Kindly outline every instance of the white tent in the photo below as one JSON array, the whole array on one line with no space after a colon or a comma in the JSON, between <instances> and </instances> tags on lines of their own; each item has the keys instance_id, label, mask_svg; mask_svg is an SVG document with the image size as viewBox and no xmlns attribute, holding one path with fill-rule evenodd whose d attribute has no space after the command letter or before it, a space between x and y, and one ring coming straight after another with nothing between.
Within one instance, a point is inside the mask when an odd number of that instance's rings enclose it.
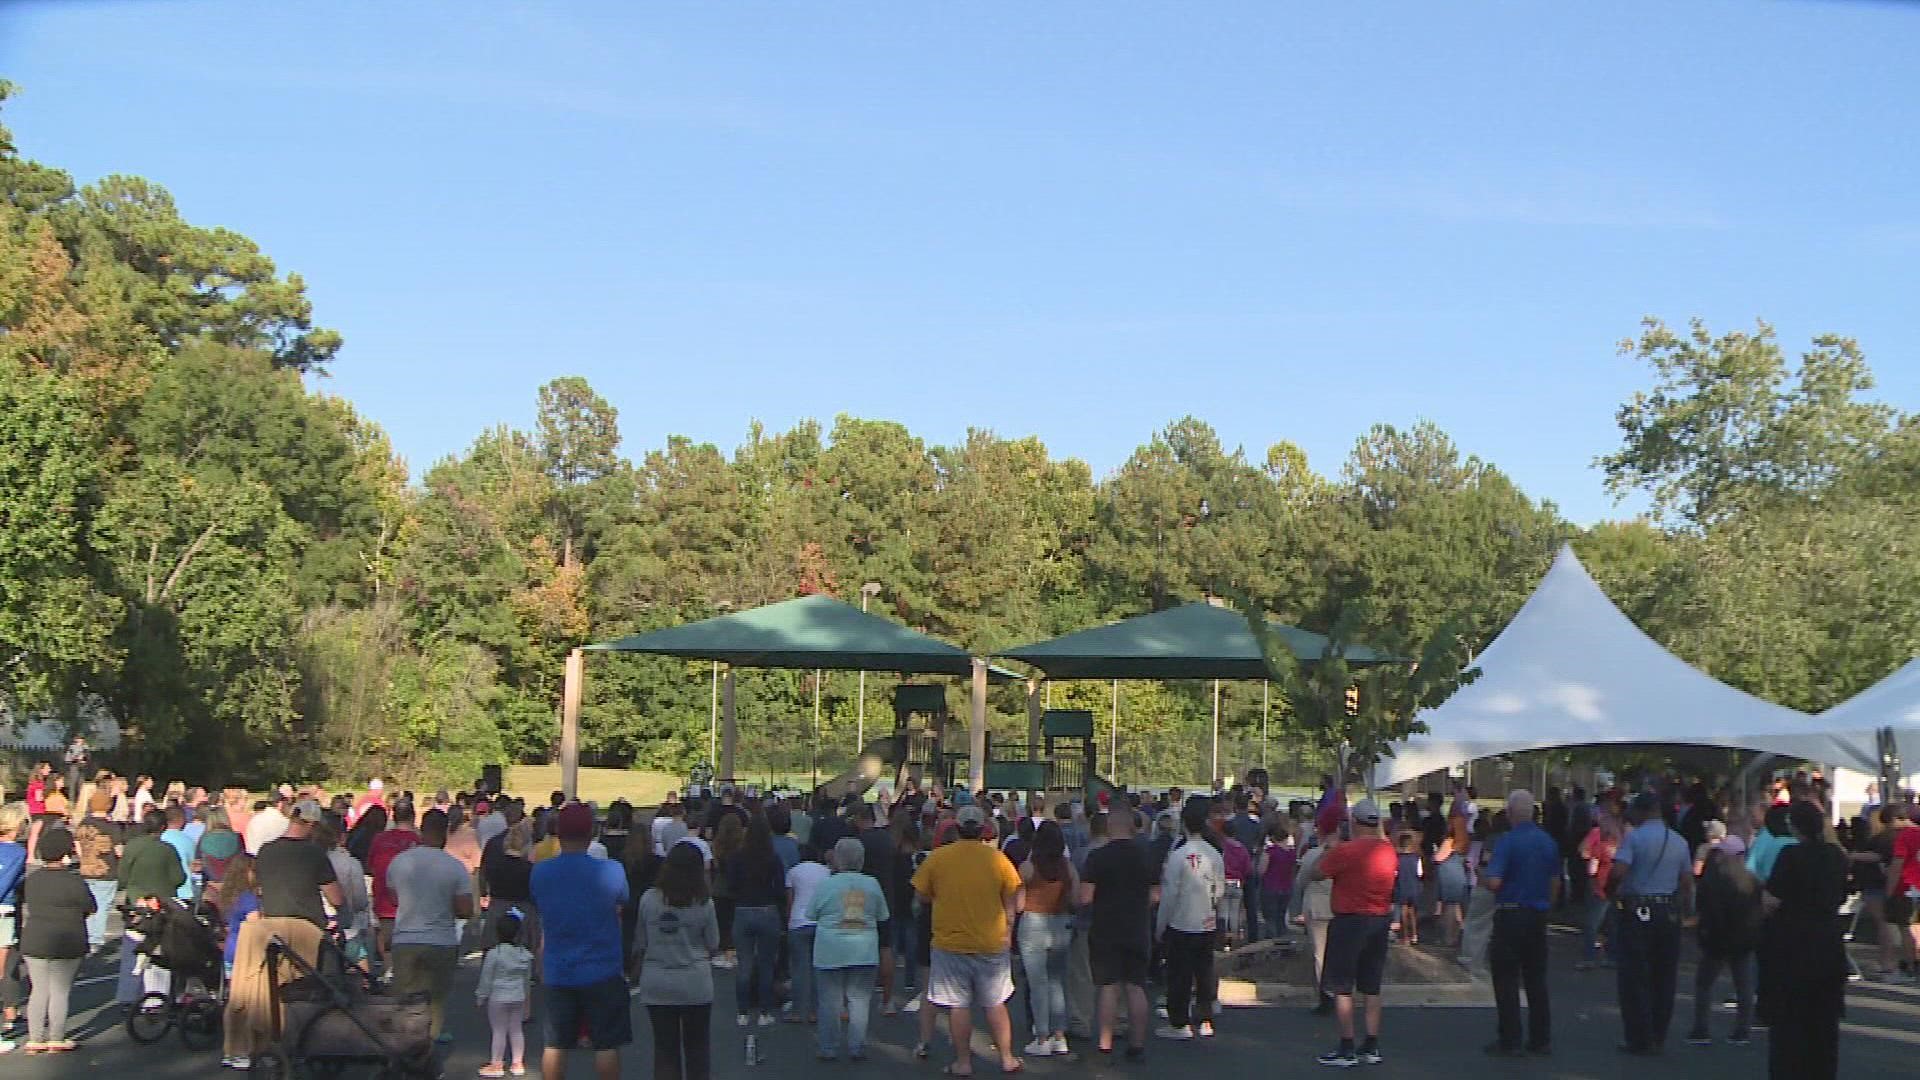
<instances>
[{"instance_id":1,"label":"white tent","mask_svg":"<svg viewBox=\"0 0 1920 1080\"><path fill-rule=\"evenodd\" d=\"M1637 628L1607 597L1567 546L1560 552L1542 583L1509 625L1476 660L1481 677L1423 716L1428 732L1405 741L1378 768L1375 781L1383 787L1470 760L1527 750L1602 744L1672 744L1738 748L1873 771L1877 760L1871 737L1864 742L1827 733L1818 719L1731 688L1683 662Z\"/></svg>"},{"instance_id":2,"label":"white tent","mask_svg":"<svg viewBox=\"0 0 1920 1080\"><path fill-rule=\"evenodd\" d=\"M1903 769L1909 772L1920 771L1920 658L1911 661L1877 683L1844 702L1820 714L1818 720L1821 727L1835 736L1863 745L1876 754L1871 772L1878 772L1876 737L1882 729L1891 729Z\"/></svg>"}]
</instances>

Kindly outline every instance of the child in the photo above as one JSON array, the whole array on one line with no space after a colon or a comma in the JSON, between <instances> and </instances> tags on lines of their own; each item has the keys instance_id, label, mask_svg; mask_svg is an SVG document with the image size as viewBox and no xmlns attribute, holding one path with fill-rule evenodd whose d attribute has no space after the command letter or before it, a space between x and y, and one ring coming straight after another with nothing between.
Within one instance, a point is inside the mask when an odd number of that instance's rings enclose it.
<instances>
[{"instance_id":1,"label":"child","mask_svg":"<svg viewBox=\"0 0 1920 1080\"><path fill-rule=\"evenodd\" d=\"M528 1005L533 954L518 943L522 920L515 914L510 914L496 922L497 942L483 958L476 994L477 1004L486 1011L491 1029L491 1056L488 1064L479 1069L477 1075L483 1078L500 1078L510 1073L517 1077L525 1075L525 1036L523 1025ZM510 1046L512 1056L509 1070L507 1053Z\"/></svg>"},{"instance_id":2,"label":"child","mask_svg":"<svg viewBox=\"0 0 1920 1080\"><path fill-rule=\"evenodd\" d=\"M1422 862L1418 847L1418 837L1411 831L1403 831L1397 835L1395 843L1398 867L1394 896L1398 909L1400 932L1403 940L1410 944L1418 944L1418 910L1422 889Z\"/></svg>"}]
</instances>

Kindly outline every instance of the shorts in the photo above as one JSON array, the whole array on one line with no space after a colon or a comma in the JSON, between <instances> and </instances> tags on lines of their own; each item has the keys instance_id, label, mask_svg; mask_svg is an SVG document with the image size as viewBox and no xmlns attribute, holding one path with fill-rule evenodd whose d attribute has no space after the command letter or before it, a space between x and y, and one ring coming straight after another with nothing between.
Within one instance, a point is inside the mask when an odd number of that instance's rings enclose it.
<instances>
[{"instance_id":1,"label":"shorts","mask_svg":"<svg viewBox=\"0 0 1920 1080\"><path fill-rule=\"evenodd\" d=\"M1336 914L1329 925L1324 962L1323 988L1327 994L1338 995L1356 993L1372 996L1380 995L1388 951L1390 915Z\"/></svg>"},{"instance_id":2,"label":"shorts","mask_svg":"<svg viewBox=\"0 0 1920 1080\"><path fill-rule=\"evenodd\" d=\"M9 907L0 910L0 948L11 948L18 943L18 919L15 909Z\"/></svg>"},{"instance_id":3,"label":"shorts","mask_svg":"<svg viewBox=\"0 0 1920 1080\"><path fill-rule=\"evenodd\" d=\"M1125 945L1088 939L1088 955L1092 981L1097 986L1124 985L1145 986L1148 980L1151 958L1144 942L1134 945Z\"/></svg>"},{"instance_id":4,"label":"shorts","mask_svg":"<svg viewBox=\"0 0 1920 1080\"><path fill-rule=\"evenodd\" d=\"M632 1042L632 1032L629 990L624 979L617 977L599 983L572 987L546 986L546 1046L569 1050L577 1045L583 1029L592 1048L597 1051L618 1049Z\"/></svg>"},{"instance_id":5,"label":"shorts","mask_svg":"<svg viewBox=\"0 0 1920 1080\"><path fill-rule=\"evenodd\" d=\"M937 1006L949 1008L989 1007L1003 1004L1012 996L1014 988L1009 954L1005 952L986 954L955 953L935 948L932 952L926 995L928 1001Z\"/></svg>"},{"instance_id":6,"label":"shorts","mask_svg":"<svg viewBox=\"0 0 1920 1080\"><path fill-rule=\"evenodd\" d=\"M1907 895L1904 889L1887 892L1884 904L1884 919L1887 925L1899 926L1912 924L1920 926L1920 905Z\"/></svg>"}]
</instances>

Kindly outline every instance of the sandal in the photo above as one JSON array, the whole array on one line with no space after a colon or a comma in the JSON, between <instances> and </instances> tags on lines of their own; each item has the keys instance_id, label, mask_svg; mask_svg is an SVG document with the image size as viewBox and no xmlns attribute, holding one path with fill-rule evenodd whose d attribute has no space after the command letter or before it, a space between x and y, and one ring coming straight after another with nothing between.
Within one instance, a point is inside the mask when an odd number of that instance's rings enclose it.
<instances>
[{"instance_id":1,"label":"sandal","mask_svg":"<svg viewBox=\"0 0 1920 1080\"><path fill-rule=\"evenodd\" d=\"M943 1066L941 1071L944 1076L960 1078L970 1077L974 1075L971 1069L963 1071L958 1069L955 1063L950 1063Z\"/></svg>"},{"instance_id":2,"label":"sandal","mask_svg":"<svg viewBox=\"0 0 1920 1080\"><path fill-rule=\"evenodd\" d=\"M1000 1071L1002 1075L1016 1075L1025 1072L1024 1061L1016 1057L1011 1068L1003 1064Z\"/></svg>"}]
</instances>

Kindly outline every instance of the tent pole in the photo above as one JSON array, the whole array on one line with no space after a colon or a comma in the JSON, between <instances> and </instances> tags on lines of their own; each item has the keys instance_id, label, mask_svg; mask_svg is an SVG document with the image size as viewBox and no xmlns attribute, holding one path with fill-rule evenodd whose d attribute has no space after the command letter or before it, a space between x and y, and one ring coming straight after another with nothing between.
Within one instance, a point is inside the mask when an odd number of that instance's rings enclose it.
<instances>
[{"instance_id":1,"label":"tent pole","mask_svg":"<svg viewBox=\"0 0 1920 1080\"><path fill-rule=\"evenodd\" d=\"M1219 731L1220 709L1220 680L1214 679L1213 686L1212 746L1211 752L1209 785L1210 789L1217 786L1220 778L1219 769Z\"/></svg>"},{"instance_id":2,"label":"tent pole","mask_svg":"<svg viewBox=\"0 0 1920 1080\"><path fill-rule=\"evenodd\" d=\"M819 786L818 775L818 756L821 722L821 690L822 674L820 669L815 669L814 675L813 714L813 736L810 757L812 776L812 785L815 789Z\"/></svg>"},{"instance_id":3,"label":"tent pole","mask_svg":"<svg viewBox=\"0 0 1920 1080\"><path fill-rule=\"evenodd\" d=\"M720 779L733 780L737 748L736 671L730 664L726 670L722 686Z\"/></svg>"},{"instance_id":4,"label":"tent pole","mask_svg":"<svg viewBox=\"0 0 1920 1080\"><path fill-rule=\"evenodd\" d=\"M1268 769L1268 736L1270 680L1263 680L1261 743L1261 767L1264 772Z\"/></svg>"},{"instance_id":5,"label":"tent pole","mask_svg":"<svg viewBox=\"0 0 1920 1080\"><path fill-rule=\"evenodd\" d=\"M1050 707L1051 689L1050 679L1029 678L1026 704L1027 710L1028 732L1027 761L1031 763L1039 761L1043 711L1043 685L1046 704ZM1038 792L1029 789L1028 800L1031 807Z\"/></svg>"},{"instance_id":6,"label":"tent pole","mask_svg":"<svg viewBox=\"0 0 1920 1080\"><path fill-rule=\"evenodd\" d=\"M1118 690L1118 679L1112 681L1112 699L1110 723L1110 754L1107 766L1114 783L1119 783L1119 775L1117 765L1117 730L1119 695Z\"/></svg>"},{"instance_id":7,"label":"tent pole","mask_svg":"<svg viewBox=\"0 0 1920 1080\"><path fill-rule=\"evenodd\" d=\"M570 801L576 798L578 790L578 751L579 715L584 674L584 653L577 647L569 651L564 670L560 759L562 788L565 798Z\"/></svg>"},{"instance_id":8,"label":"tent pole","mask_svg":"<svg viewBox=\"0 0 1920 1080\"><path fill-rule=\"evenodd\" d=\"M865 706L866 674L865 670L860 670L858 681L857 732L856 738L855 757L857 762L864 754L865 736L864 722Z\"/></svg>"},{"instance_id":9,"label":"tent pole","mask_svg":"<svg viewBox=\"0 0 1920 1080\"><path fill-rule=\"evenodd\" d=\"M971 661L971 692L969 734L969 786L972 791L979 791L984 787L986 759L988 666L985 660L976 658Z\"/></svg>"},{"instance_id":10,"label":"tent pole","mask_svg":"<svg viewBox=\"0 0 1920 1080\"><path fill-rule=\"evenodd\" d=\"M717 764L718 755L720 663L714 660L711 673L709 752L707 762L709 769Z\"/></svg>"}]
</instances>

